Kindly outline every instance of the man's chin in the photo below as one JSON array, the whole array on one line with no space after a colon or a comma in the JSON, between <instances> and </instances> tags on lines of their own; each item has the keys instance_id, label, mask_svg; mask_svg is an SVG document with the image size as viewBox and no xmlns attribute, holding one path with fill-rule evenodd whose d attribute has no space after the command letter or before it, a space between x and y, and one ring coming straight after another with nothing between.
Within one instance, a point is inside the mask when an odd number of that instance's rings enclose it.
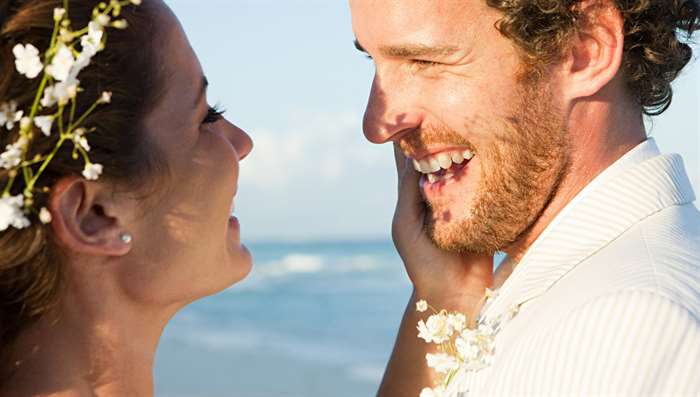
<instances>
[{"instance_id":1,"label":"man's chin","mask_svg":"<svg viewBox=\"0 0 700 397\"><path fill-rule=\"evenodd\" d=\"M463 254L493 254L500 249L500 242L496 240L496 236L492 234L489 235L486 230L481 230L471 216L465 216L461 218L444 219L436 218L431 213L427 219L426 226L426 230L428 235L436 246L441 249L446 251Z\"/></svg>"}]
</instances>

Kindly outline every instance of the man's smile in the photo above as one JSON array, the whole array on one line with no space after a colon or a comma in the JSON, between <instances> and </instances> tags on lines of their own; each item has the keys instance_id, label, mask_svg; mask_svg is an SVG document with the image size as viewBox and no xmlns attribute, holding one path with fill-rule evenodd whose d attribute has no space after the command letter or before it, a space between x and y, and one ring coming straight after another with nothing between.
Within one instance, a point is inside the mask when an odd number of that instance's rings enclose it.
<instances>
[{"instance_id":1,"label":"man's smile","mask_svg":"<svg viewBox=\"0 0 700 397\"><path fill-rule=\"evenodd\" d=\"M447 180L452 178L462 170L470 161L474 157L474 153L468 149L460 149L456 150L443 151L426 156L418 160L413 158L413 163L415 170L425 175L429 183L435 183L441 181Z\"/></svg>"}]
</instances>

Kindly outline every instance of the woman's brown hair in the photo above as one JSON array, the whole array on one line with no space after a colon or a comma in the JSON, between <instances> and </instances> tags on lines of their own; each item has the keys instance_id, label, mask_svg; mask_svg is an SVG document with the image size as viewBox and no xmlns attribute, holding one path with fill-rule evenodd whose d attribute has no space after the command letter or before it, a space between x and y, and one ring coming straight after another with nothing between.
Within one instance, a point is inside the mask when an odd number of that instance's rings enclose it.
<instances>
[{"instance_id":1,"label":"woman's brown hair","mask_svg":"<svg viewBox=\"0 0 700 397\"><path fill-rule=\"evenodd\" d=\"M155 52L156 26L150 0L145 0L142 5L125 7L121 16L129 24L126 30L109 29L105 50L97 54L79 77L83 91L77 97L77 114L83 114L105 90L113 92L111 104L99 107L82 125L95 130L87 136L91 145L90 160L104 166L103 179L135 189L143 185L159 167L156 146L150 143L143 127L143 119L158 99L162 86L158 72L158 60ZM0 234L0 364L4 364L4 354L20 333L49 310L59 297L62 277L60 251L53 242L50 225L43 225L34 214L30 216L31 226L20 230L10 228ZM0 0L0 104L15 100L21 109L29 109L38 89L39 79L30 80L16 73L12 48L17 44L32 44L43 52L49 45L54 27L53 8L64 6L64 0ZM70 145L64 145L43 175L37 186L51 187L58 179L68 175L80 175L84 165L83 161L72 158ZM71 22L74 27L85 27L91 19L92 10L100 1L68 0L67 6ZM39 153L46 153L56 146L57 136L38 139L31 147L28 159ZM19 133L17 126L11 131L0 130L0 149L16 141ZM34 208L41 208L47 199L46 194L35 197ZM0 186L6 186L9 176L7 170L0 169ZM20 194L24 186L18 177L11 194Z\"/></svg>"}]
</instances>

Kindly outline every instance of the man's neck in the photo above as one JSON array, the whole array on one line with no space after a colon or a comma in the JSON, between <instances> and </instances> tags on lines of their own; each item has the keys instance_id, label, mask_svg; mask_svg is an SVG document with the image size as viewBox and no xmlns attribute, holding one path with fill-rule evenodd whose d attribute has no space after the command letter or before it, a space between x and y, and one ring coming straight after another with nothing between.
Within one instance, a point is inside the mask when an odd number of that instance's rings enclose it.
<instances>
[{"instance_id":1,"label":"man's neck","mask_svg":"<svg viewBox=\"0 0 700 397\"><path fill-rule=\"evenodd\" d=\"M568 167L551 199L537 220L512 244L504 250L509 256L495 273L495 286L500 286L547 227L575 196L602 172L647 138L641 114L621 106L615 107L604 101L591 101L574 108L571 112L569 127L571 139L571 155Z\"/></svg>"}]
</instances>

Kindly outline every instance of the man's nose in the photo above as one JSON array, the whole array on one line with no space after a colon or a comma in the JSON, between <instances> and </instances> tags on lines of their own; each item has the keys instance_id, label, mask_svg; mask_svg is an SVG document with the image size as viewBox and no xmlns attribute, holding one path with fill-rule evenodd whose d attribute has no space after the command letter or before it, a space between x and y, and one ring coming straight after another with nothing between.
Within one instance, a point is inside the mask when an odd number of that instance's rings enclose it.
<instances>
[{"instance_id":1,"label":"man's nose","mask_svg":"<svg viewBox=\"0 0 700 397\"><path fill-rule=\"evenodd\" d=\"M363 124L364 135L370 142L378 144L401 140L402 136L418 128L422 121L422 116L410 102L411 98L410 93L395 88L386 81L382 81L379 75L375 75L364 117Z\"/></svg>"}]
</instances>

